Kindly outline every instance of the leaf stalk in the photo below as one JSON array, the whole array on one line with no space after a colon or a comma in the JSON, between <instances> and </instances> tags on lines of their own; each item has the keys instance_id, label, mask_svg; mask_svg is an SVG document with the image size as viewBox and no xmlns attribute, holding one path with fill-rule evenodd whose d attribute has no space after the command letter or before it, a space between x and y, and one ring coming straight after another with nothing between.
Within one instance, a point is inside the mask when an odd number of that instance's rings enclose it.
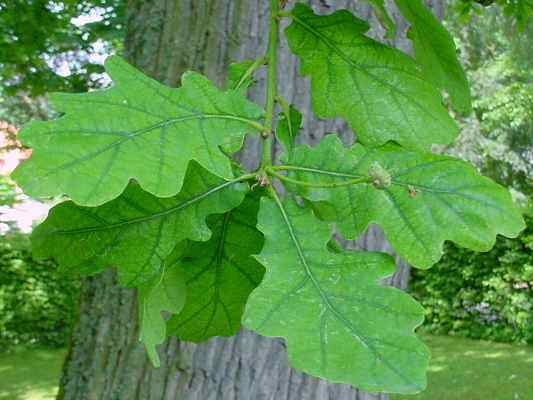
<instances>
[{"instance_id":1,"label":"leaf stalk","mask_svg":"<svg viewBox=\"0 0 533 400\"><path fill-rule=\"evenodd\" d=\"M295 179L289 177L276 172L271 168L267 168L266 172L270 175L277 178L282 181L293 184L301 186L316 188L334 188L355 185L364 183L368 183L372 182L373 178L368 176L364 176L354 179L347 180L340 182L326 183L322 183L308 182Z\"/></svg>"},{"instance_id":2,"label":"leaf stalk","mask_svg":"<svg viewBox=\"0 0 533 400\"><path fill-rule=\"evenodd\" d=\"M278 38L279 22L278 18L279 6L278 0L270 0L270 14L269 39L267 53L268 66L267 73L267 84L266 113L264 127L262 157L260 169L263 170L268 166L272 165L272 135L275 101L277 90L277 52Z\"/></svg>"}]
</instances>

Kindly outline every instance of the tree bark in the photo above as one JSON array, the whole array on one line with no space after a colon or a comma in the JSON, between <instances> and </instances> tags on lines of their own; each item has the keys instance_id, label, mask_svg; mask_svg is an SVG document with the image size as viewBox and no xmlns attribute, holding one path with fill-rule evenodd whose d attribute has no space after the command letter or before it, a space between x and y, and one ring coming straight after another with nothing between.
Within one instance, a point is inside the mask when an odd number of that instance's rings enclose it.
<instances>
[{"instance_id":1,"label":"tree bark","mask_svg":"<svg viewBox=\"0 0 533 400\"><path fill-rule=\"evenodd\" d=\"M80 301L80 315L62 373L58 400L350 400L387 399L387 395L373 395L359 391L347 385L332 384L295 371L288 366L283 341L259 336L243 329L234 338L214 338L205 343L197 345L170 339L160 347L161 365L159 369L152 368L138 339L137 308L134 291L117 287L113 272L109 271L84 281ZM266 48L268 16L268 0L129 0L128 5L125 53L128 60L149 75L171 86L178 86L180 75L187 69L199 70L218 83L222 83L230 60L253 59L263 54ZM304 131L301 141L316 145L325 132L338 132L346 143L353 142L353 135L342 120L329 121L316 119L311 112L308 81L298 76L298 63L288 51L286 43L283 39L280 48L280 94L304 112ZM370 9L359 2L344 0L337 1L307 0L318 11L327 13L337 8L351 8L359 16L371 21L373 35L378 38L383 37L383 30L373 18ZM348 243L352 247L391 251L378 228L372 227L368 233L356 243ZM241 159L248 165L257 164L258 144L250 139ZM391 281L393 285L403 288L407 286L408 266L399 261L399 271ZM265 77L261 75L250 94L253 100L264 103ZM403 34L399 34L392 44L408 50L408 43ZM393 11L402 33L407 25ZM442 0L433 0L434 4L442 11Z\"/></svg>"}]
</instances>

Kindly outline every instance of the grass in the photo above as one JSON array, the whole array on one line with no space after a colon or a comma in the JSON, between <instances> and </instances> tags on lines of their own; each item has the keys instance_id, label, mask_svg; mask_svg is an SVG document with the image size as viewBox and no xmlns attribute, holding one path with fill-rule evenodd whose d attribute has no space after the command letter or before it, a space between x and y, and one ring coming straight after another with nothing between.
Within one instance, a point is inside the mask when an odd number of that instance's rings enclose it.
<instances>
[{"instance_id":1,"label":"grass","mask_svg":"<svg viewBox=\"0 0 533 400\"><path fill-rule=\"evenodd\" d=\"M428 372L428 387L423 393L413 396L392 395L390 400L533 400L533 346L524 346L473 340L455 337L437 336L424 336L423 339L431 350L432 356Z\"/></svg>"},{"instance_id":2,"label":"grass","mask_svg":"<svg viewBox=\"0 0 533 400\"><path fill-rule=\"evenodd\" d=\"M12 352L0 354L0 400L54 400L57 392L58 377L66 351L61 349L18 349Z\"/></svg>"},{"instance_id":3,"label":"grass","mask_svg":"<svg viewBox=\"0 0 533 400\"><path fill-rule=\"evenodd\" d=\"M433 354L428 373L428 389L421 394L413 396L390 396L392 400L533 400L533 346L521 346L449 337L425 336L424 340L431 349ZM0 354L0 400L53 400L57 389L58 378L65 350L34 349L27 349L8 354Z\"/></svg>"}]
</instances>

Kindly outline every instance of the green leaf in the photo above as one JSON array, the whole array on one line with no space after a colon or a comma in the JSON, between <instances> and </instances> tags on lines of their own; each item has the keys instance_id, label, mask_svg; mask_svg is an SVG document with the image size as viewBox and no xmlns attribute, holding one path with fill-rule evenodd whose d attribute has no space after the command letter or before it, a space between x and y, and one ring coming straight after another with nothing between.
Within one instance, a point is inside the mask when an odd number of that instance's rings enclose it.
<instances>
[{"instance_id":1,"label":"green leaf","mask_svg":"<svg viewBox=\"0 0 533 400\"><path fill-rule=\"evenodd\" d=\"M389 39L393 39L396 34L396 25L389 15L386 9L384 0L365 0L372 5L375 14L380 23L387 31L385 37Z\"/></svg>"},{"instance_id":2,"label":"green leaf","mask_svg":"<svg viewBox=\"0 0 533 400\"><path fill-rule=\"evenodd\" d=\"M228 182L211 174L192 162L186 176L186 184L180 194L170 198L158 198L144 191L135 183L131 183L119 198L96 208L79 206L71 201L62 203L52 209L46 221L34 230L32 240L35 256L43 258L52 257L56 259L62 268L78 273L87 274L95 273L112 266L117 268L120 282L126 286L136 286L150 281L161 274L162 262L171 252L177 243L187 239L206 242L210 237L211 233L204 219L209 215L228 211L241 203L247 190L247 185L232 181Z\"/></svg>"},{"instance_id":3,"label":"green leaf","mask_svg":"<svg viewBox=\"0 0 533 400\"><path fill-rule=\"evenodd\" d=\"M217 176L232 178L231 163L217 147L231 143L261 126L256 122L262 115L261 109L234 91L222 92L203 76L193 72L184 73L181 87L177 89L164 86L142 74L120 58L113 56L106 60L106 70L114 81L113 88L82 94L57 94L49 96L53 108L66 114L62 117L49 122L32 122L21 131L22 142L33 149L32 156L15 171L15 179L27 194L34 197L53 196L65 194L78 204L95 206L116 198L125 188L131 178L136 179L144 190L158 197L170 197L180 192L189 161L194 160Z\"/></svg>"},{"instance_id":4,"label":"green leaf","mask_svg":"<svg viewBox=\"0 0 533 400\"><path fill-rule=\"evenodd\" d=\"M282 100L280 103L283 111L279 115L276 131L276 137L284 147L286 153L290 155L292 153L296 137L298 134L302 124L302 115L296 108Z\"/></svg>"},{"instance_id":5,"label":"green leaf","mask_svg":"<svg viewBox=\"0 0 533 400\"><path fill-rule=\"evenodd\" d=\"M423 320L423 308L410 297L397 289L379 284L378 280L393 273L395 264L388 255L380 253L356 252L333 253L326 247L331 235L331 226L316 219L308 209L300 208L293 200L275 201L263 197L258 219L258 228L265 234L265 246L257 258L266 268L264 280L252 293L248 301L243 321L245 326L263 335L286 338L289 361L294 367L312 375L338 382L348 383L365 390L405 393L416 393L424 388L428 354L426 347L418 340L413 331Z\"/></svg>"},{"instance_id":6,"label":"green leaf","mask_svg":"<svg viewBox=\"0 0 533 400\"><path fill-rule=\"evenodd\" d=\"M357 144L349 148L344 147L336 135L328 135L314 148L298 146L290 163L298 168L307 169L292 172L292 177L309 183L322 184L337 183L368 175L370 169L378 163L389 177L391 184L380 189L369 183L335 188L311 188L301 189L300 193L310 200L330 203L333 207L333 219L344 238L355 238L371 223L377 223L382 227L387 238L399 255L416 267L428 268L442 256L442 245L445 240L451 240L460 245L478 251L488 251L494 244L497 233L514 238L525 226L519 210L514 204L507 190L485 177L479 175L470 164L454 158L406 150L392 143L381 148L369 149ZM321 214L325 216L332 214L330 209L323 209Z\"/></svg>"},{"instance_id":7,"label":"green leaf","mask_svg":"<svg viewBox=\"0 0 533 400\"><path fill-rule=\"evenodd\" d=\"M253 84L253 80L251 76L247 74L250 68L254 67L254 61L249 60L245 60L237 63L231 63L228 70L228 74L227 79L226 86L228 90L235 90L242 95L246 95L248 88Z\"/></svg>"},{"instance_id":8,"label":"green leaf","mask_svg":"<svg viewBox=\"0 0 533 400\"><path fill-rule=\"evenodd\" d=\"M449 33L422 2L421 0L394 0L403 15L411 25L407 33L408 38L412 40L416 57L422 68L422 72L426 78L439 88L445 90L449 93L451 101L455 109L464 114L469 114L472 108L469 84L465 73L457 57L457 51L453 39Z\"/></svg>"},{"instance_id":9,"label":"green leaf","mask_svg":"<svg viewBox=\"0 0 533 400\"><path fill-rule=\"evenodd\" d=\"M140 339L145 345L149 357L152 363L156 367L160 367L160 361L157 353L156 346L163 343L166 338L166 323L160 312L165 311L176 314L181 311L185 303L186 284L182 272L168 263L166 263L160 275L147 284L140 286L138 292L140 331ZM179 244L175 249L169 259L178 258L183 254L183 244Z\"/></svg>"},{"instance_id":10,"label":"green leaf","mask_svg":"<svg viewBox=\"0 0 533 400\"><path fill-rule=\"evenodd\" d=\"M236 333L240 327L244 307L250 293L259 283L265 269L250 255L259 253L263 244L263 235L255 228L259 206L259 196L254 193L247 196L240 206L222 215L211 216L208 220L208 225L214 233L208 242L193 242L179 261L178 267L182 272L187 285L187 298L185 306L180 314L171 318L168 324L168 333L184 340L197 342L205 340L213 336L230 336Z\"/></svg>"},{"instance_id":11,"label":"green leaf","mask_svg":"<svg viewBox=\"0 0 533 400\"><path fill-rule=\"evenodd\" d=\"M393 140L407 147L428 149L433 143L451 143L458 131L457 125L443 106L440 94L435 87L422 77L418 66L411 58L397 50L368 38L364 34L368 29L368 24L344 10L325 16L316 16L308 6L297 4L292 12L293 21L286 31L290 48L301 59L301 74L311 76L313 110L320 117L333 117L340 116L346 119L357 134L358 140L367 145L375 146Z\"/></svg>"}]
</instances>

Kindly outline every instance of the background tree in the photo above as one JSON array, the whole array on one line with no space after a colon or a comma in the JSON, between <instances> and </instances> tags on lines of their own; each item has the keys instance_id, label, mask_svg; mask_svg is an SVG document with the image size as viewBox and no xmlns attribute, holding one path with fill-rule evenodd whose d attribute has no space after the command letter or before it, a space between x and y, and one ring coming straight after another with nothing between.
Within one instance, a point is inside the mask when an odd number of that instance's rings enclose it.
<instances>
[{"instance_id":1,"label":"background tree","mask_svg":"<svg viewBox=\"0 0 533 400\"><path fill-rule=\"evenodd\" d=\"M454 35L461 50L462 60L472 84L474 115L462 120L462 130L459 140L447 151L475 164L482 173L519 193L519 198L523 202L532 195L533 171L533 63L529 44L533 38L533 20L527 19L528 13L520 14L520 19L511 11L518 7L527 7L527 2L511 2L503 7L492 6L483 9L483 14L473 13L465 24L461 17L461 10L457 10L457 3L452 8L446 23Z\"/></svg>"}]
</instances>

